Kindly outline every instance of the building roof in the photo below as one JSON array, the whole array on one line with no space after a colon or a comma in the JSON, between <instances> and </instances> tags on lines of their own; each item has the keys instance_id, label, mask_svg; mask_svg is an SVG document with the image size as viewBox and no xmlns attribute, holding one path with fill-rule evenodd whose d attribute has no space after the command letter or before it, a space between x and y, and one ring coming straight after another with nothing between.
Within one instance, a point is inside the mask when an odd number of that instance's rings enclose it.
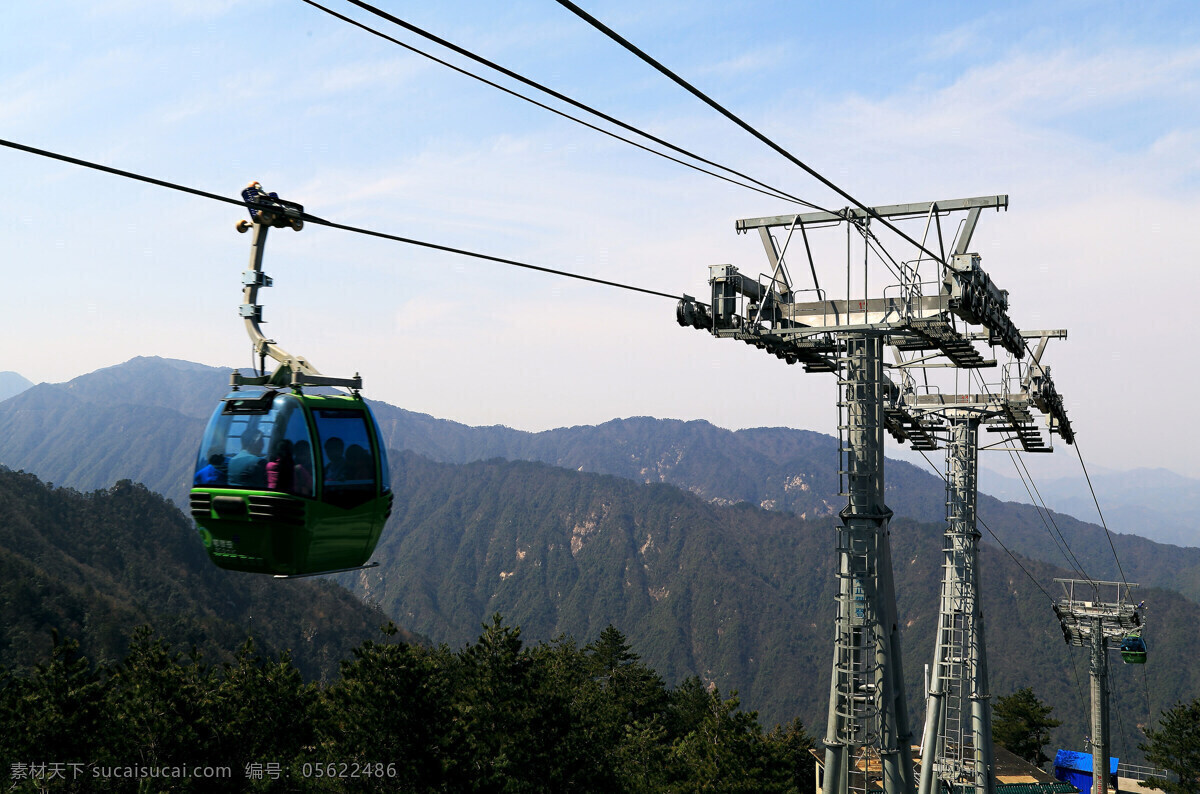
<instances>
[{"instance_id":1,"label":"building roof","mask_svg":"<svg viewBox=\"0 0 1200 794\"><path fill-rule=\"evenodd\" d=\"M993 745L993 762L996 780L996 794L1078 794L1076 787L1058 780L1051 774L1002 747ZM878 759L873 758L865 764L868 772L868 789L882 791L881 776ZM920 746L913 746L914 776L920 777ZM823 767L824 759L823 751L814 748L811 752L819 767ZM860 758L855 765L859 772L863 771L864 762ZM965 787L974 790L973 786Z\"/></svg>"},{"instance_id":2,"label":"building roof","mask_svg":"<svg viewBox=\"0 0 1200 794\"><path fill-rule=\"evenodd\" d=\"M1054 776L1003 747L993 744L993 761L997 785L1012 784L1041 783L1056 784L1060 783Z\"/></svg>"},{"instance_id":3,"label":"building roof","mask_svg":"<svg viewBox=\"0 0 1200 794\"><path fill-rule=\"evenodd\" d=\"M1052 783L1041 782L1037 783L997 784L996 789L997 794L1078 794L1078 788L1068 783L1056 781Z\"/></svg>"}]
</instances>

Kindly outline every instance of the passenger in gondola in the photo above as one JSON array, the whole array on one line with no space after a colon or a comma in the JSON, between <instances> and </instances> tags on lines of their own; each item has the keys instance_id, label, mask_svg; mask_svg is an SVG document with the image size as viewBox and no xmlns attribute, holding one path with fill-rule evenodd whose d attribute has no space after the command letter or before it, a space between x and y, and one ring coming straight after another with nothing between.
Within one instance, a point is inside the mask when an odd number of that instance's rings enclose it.
<instances>
[{"instance_id":1,"label":"passenger in gondola","mask_svg":"<svg viewBox=\"0 0 1200 794\"><path fill-rule=\"evenodd\" d=\"M274 443L265 468L266 474L266 485L269 490L291 492L294 473L293 445L289 439L280 439Z\"/></svg>"},{"instance_id":2,"label":"passenger in gondola","mask_svg":"<svg viewBox=\"0 0 1200 794\"><path fill-rule=\"evenodd\" d=\"M346 449L345 458L345 479L351 481L373 480L373 463L370 453L360 445L352 444Z\"/></svg>"},{"instance_id":3,"label":"passenger in gondola","mask_svg":"<svg viewBox=\"0 0 1200 794\"><path fill-rule=\"evenodd\" d=\"M247 488L262 488L266 485L265 460L262 456L263 439L261 433L257 429L245 431L241 436L242 448L228 463L228 482L231 486Z\"/></svg>"},{"instance_id":4,"label":"passenger in gondola","mask_svg":"<svg viewBox=\"0 0 1200 794\"><path fill-rule=\"evenodd\" d=\"M215 452L209 456L207 465L198 470L194 477L194 485L201 486L221 486L227 483L226 466L226 460L223 454Z\"/></svg>"},{"instance_id":5,"label":"passenger in gondola","mask_svg":"<svg viewBox=\"0 0 1200 794\"><path fill-rule=\"evenodd\" d=\"M293 493L302 496L313 496L313 483L311 446L307 439L296 443L293 450L294 457L293 478Z\"/></svg>"},{"instance_id":6,"label":"passenger in gondola","mask_svg":"<svg viewBox=\"0 0 1200 794\"><path fill-rule=\"evenodd\" d=\"M335 481L342 481L346 479L345 443L342 439L336 436L328 439L324 446L325 452L328 459L325 465L325 473L324 478L326 482Z\"/></svg>"}]
</instances>

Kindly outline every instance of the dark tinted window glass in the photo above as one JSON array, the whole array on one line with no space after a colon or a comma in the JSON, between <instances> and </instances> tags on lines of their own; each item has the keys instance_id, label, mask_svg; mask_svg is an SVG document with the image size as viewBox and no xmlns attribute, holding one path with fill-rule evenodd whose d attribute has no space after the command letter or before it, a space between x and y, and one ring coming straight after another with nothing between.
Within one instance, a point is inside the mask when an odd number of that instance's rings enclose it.
<instances>
[{"instance_id":1,"label":"dark tinted window glass","mask_svg":"<svg viewBox=\"0 0 1200 794\"><path fill-rule=\"evenodd\" d=\"M380 475L380 482L381 488L385 493L391 489L390 482L390 473L388 463L386 450L383 445L383 437L373 413L368 411L377 441L379 445Z\"/></svg>"},{"instance_id":2,"label":"dark tinted window glass","mask_svg":"<svg viewBox=\"0 0 1200 794\"><path fill-rule=\"evenodd\" d=\"M376 476L372 437L366 414L360 409L315 409L313 413L323 456L323 499L344 506L361 503L376 494Z\"/></svg>"},{"instance_id":3,"label":"dark tinted window glass","mask_svg":"<svg viewBox=\"0 0 1200 794\"><path fill-rule=\"evenodd\" d=\"M268 395L236 396L236 401L226 400L211 419L200 448L194 480L194 485L243 489L270 489L301 493L306 482L308 495L312 494L311 453L309 458L307 479L297 470L298 462L312 446L300 401L289 395Z\"/></svg>"}]
</instances>

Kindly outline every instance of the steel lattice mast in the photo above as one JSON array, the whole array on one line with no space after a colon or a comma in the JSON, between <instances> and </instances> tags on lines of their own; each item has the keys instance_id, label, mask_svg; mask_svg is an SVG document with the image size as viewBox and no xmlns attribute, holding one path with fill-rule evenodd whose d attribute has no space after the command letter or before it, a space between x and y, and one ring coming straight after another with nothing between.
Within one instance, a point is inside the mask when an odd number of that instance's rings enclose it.
<instances>
[{"instance_id":1,"label":"steel lattice mast","mask_svg":"<svg viewBox=\"0 0 1200 794\"><path fill-rule=\"evenodd\" d=\"M838 589L833 668L826 736L825 792L865 790L872 766L877 760L885 792L912 791L913 777L894 590L888 524L892 514L884 503L884 379L882 369L883 335L876 333L845 334L841 355L840 477L847 504L841 513L842 524L838 530Z\"/></svg>"},{"instance_id":2,"label":"steel lattice mast","mask_svg":"<svg viewBox=\"0 0 1200 794\"><path fill-rule=\"evenodd\" d=\"M919 794L933 794L938 780L974 786L978 794L995 792L991 758L990 711L983 618L979 597L978 538L975 510L977 486L978 417L961 413L950 418L950 439L947 445L947 525L943 540L943 560L938 619L931 679L926 702L926 719L922 742Z\"/></svg>"},{"instance_id":3,"label":"steel lattice mast","mask_svg":"<svg viewBox=\"0 0 1200 794\"><path fill-rule=\"evenodd\" d=\"M881 786L887 794L913 794L915 788L889 539L890 512L884 503L884 434L922 437L923 426L899 404L900 388L883 374L883 349L888 343L906 351L923 351L963 368L989 366L971 342L979 337L1003 346L1018 358L1025 354L1025 341L1007 315L1007 294L997 289L967 247L982 208L1007 208L1007 196L875 207L870 213L853 209L740 220L737 231L758 230L771 266L771 274L752 280L730 264L710 267L711 309L686 297L677 308L678 323L749 343L809 372L836 372L839 377L839 472L846 503L838 530L837 563L838 588L826 739L824 794L863 791ZM870 217L924 219L927 236L935 223L941 241L941 218L952 211L968 212L951 256L943 252L934 295L918 275L920 261L897 263L899 288L881 298L851 299L848 255L846 300L827 300L818 283L807 228L845 224L873 246ZM819 301L797 302L783 258L793 238L802 239ZM985 335L965 335L958 325L983 325ZM780 248L770 230L786 228L787 238ZM864 261L864 294L868 277Z\"/></svg>"},{"instance_id":4,"label":"steel lattice mast","mask_svg":"<svg viewBox=\"0 0 1200 794\"><path fill-rule=\"evenodd\" d=\"M905 375L905 391L896 410L904 414L909 427L921 428L922 433L901 435L919 449L931 449L939 439L946 445L947 523L943 539L943 560L938 620L921 747L920 794L933 794L943 788L972 789L978 794L992 794L995 790L991 733L991 711L984 623L981 597L977 518L979 429L1005 433L1005 441L986 448L1050 453L1053 449L1033 423L1032 407L1046 412L1050 429L1071 444L1074 435L1048 371L1040 362L1048 339L1066 337L1065 330L1022 333L1026 339L1042 339L1027 368L1016 365L1015 377L1005 376L999 393L952 395L932 394L916 395L901 353L896 354Z\"/></svg>"}]
</instances>

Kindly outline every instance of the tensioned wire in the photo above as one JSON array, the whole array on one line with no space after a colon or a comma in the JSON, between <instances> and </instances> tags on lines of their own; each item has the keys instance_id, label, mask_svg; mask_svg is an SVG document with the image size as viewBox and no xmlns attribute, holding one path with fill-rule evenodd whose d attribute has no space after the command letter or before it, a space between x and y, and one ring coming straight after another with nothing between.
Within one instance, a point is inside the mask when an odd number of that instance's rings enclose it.
<instances>
[{"instance_id":1,"label":"tensioned wire","mask_svg":"<svg viewBox=\"0 0 1200 794\"><path fill-rule=\"evenodd\" d=\"M1012 450L1007 451L1023 486L1043 525L1068 564L1079 576L1089 581L1093 581L1083 569L1082 564L1074 553L1041 495L1032 474L1029 470L1020 454ZM1054 532L1050 531L1052 524Z\"/></svg>"},{"instance_id":2,"label":"tensioned wire","mask_svg":"<svg viewBox=\"0 0 1200 794\"><path fill-rule=\"evenodd\" d=\"M1118 553L1115 548L1111 532L1108 527L1099 504L1097 496L1081 454L1077 436L1071 444L1075 449L1092 497L1112 552L1123 584L1125 585L1126 593L1128 595L1129 588ZM1075 554L1070 548L1069 544L1054 520L1037 487L1031 472L1025 466L1025 471L1041 503L1041 509L1038 509L1038 501L1033 501L1035 508L1041 517L1043 509L1054 527L1071 557L1075 562L1077 569L1086 580L1094 582L1094 580L1084 572ZM1017 472L1024 484L1025 478L1021 473L1021 469L1024 465L1023 459L1018 467L1016 459L1020 459L1019 452L1014 461ZM1026 339L1025 348L1031 358L1033 354ZM986 386L980 378L980 387L986 390ZM1044 516L1042 520L1044 524L1047 520ZM1030 485L1025 485L1027 492ZM1029 494L1032 501L1034 495Z\"/></svg>"},{"instance_id":3,"label":"tensioned wire","mask_svg":"<svg viewBox=\"0 0 1200 794\"><path fill-rule=\"evenodd\" d=\"M692 94L794 164L852 203L865 213L878 220L901 237L937 261L944 263L942 259L850 195L720 104L569 0L556 0L559 4L566 8ZM1128 586L1112 540L1084 464L1084 472L1100 515L1123 581ZM992 536L1035 584L1053 603L1053 599L1000 541L985 523L981 521ZM1084 461L1076 443L1076 450L1082 466Z\"/></svg>"},{"instance_id":4,"label":"tensioned wire","mask_svg":"<svg viewBox=\"0 0 1200 794\"><path fill-rule=\"evenodd\" d=\"M306 213L301 213L299 217L306 222L340 230L502 264L645 294L682 301L682 296L600 278L440 244L335 222ZM1 146L134 180L249 209L262 209L262 205L228 197L176 183L151 177L7 140L0 139Z\"/></svg>"},{"instance_id":5,"label":"tensioned wire","mask_svg":"<svg viewBox=\"0 0 1200 794\"><path fill-rule=\"evenodd\" d=\"M761 132L632 43L569 0L555 0L560 4L668 78L814 178L862 211L938 262L944 264L944 259L926 248L874 210L864 204L810 166L800 160ZM358 5L366 5L360 0L348 0Z\"/></svg>"},{"instance_id":6,"label":"tensioned wire","mask_svg":"<svg viewBox=\"0 0 1200 794\"><path fill-rule=\"evenodd\" d=\"M420 240L330 221L304 212L300 217L307 222L355 233L518 267L674 300L680 300L683 296L672 294L584 275ZM0 144L5 147L177 191L236 206L259 209L259 205L176 183L151 177L0 138ZM1053 603L1053 599L994 533L983 520L978 519L992 537L1045 595ZM928 463L944 479L943 475L925 457Z\"/></svg>"},{"instance_id":7,"label":"tensioned wire","mask_svg":"<svg viewBox=\"0 0 1200 794\"><path fill-rule=\"evenodd\" d=\"M305 221L335 229L502 264L674 300L682 300L682 296L600 278L533 264L445 245L335 222L306 213L300 216ZM13 149L130 179L233 205L256 209L259 205L176 183L22 144L0 138L0 145ZM1117 553L1077 443L1076 450L1124 584L1128 585ZM994 533L984 524L992 536L999 542Z\"/></svg>"},{"instance_id":8,"label":"tensioned wire","mask_svg":"<svg viewBox=\"0 0 1200 794\"><path fill-rule=\"evenodd\" d=\"M754 178L740 171L713 161L634 126L518 73L361 0L347 0L352 4L462 56L614 125L684 156L745 180L740 181L685 161L579 118L448 62L312 0L301 1L334 17L452 70L512 96L598 132L697 171L768 196L826 212L832 211Z\"/></svg>"},{"instance_id":9,"label":"tensioned wire","mask_svg":"<svg viewBox=\"0 0 1200 794\"><path fill-rule=\"evenodd\" d=\"M984 520L976 512L976 521L984 527L992 538L1005 552L1030 580L1048 599L1053 607L1055 600L1002 541ZM1067 660L1071 663L1077 696L1082 710L1086 711L1086 702L1084 698L1082 685L1073 655L1066 653ZM949 486L946 476L929 459L922 450L921 455L932 470Z\"/></svg>"},{"instance_id":10,"label":"tensioned wire","mask_svg":"<svg viewBox=\"0 0 1200 794\"><path fill-rule=\"evenodd\" d=\"M976 521L983 526L995 541L1010 557L1013 561L1026 575L1030 580L1047 598L1053 605L1054 599L1020 561L1015 555L1000 539L982 518L976 514ZM924 451L919 451L922 457L939 478L948 484L945 474L932 463Z\"/></svg>"}]
</instances>

